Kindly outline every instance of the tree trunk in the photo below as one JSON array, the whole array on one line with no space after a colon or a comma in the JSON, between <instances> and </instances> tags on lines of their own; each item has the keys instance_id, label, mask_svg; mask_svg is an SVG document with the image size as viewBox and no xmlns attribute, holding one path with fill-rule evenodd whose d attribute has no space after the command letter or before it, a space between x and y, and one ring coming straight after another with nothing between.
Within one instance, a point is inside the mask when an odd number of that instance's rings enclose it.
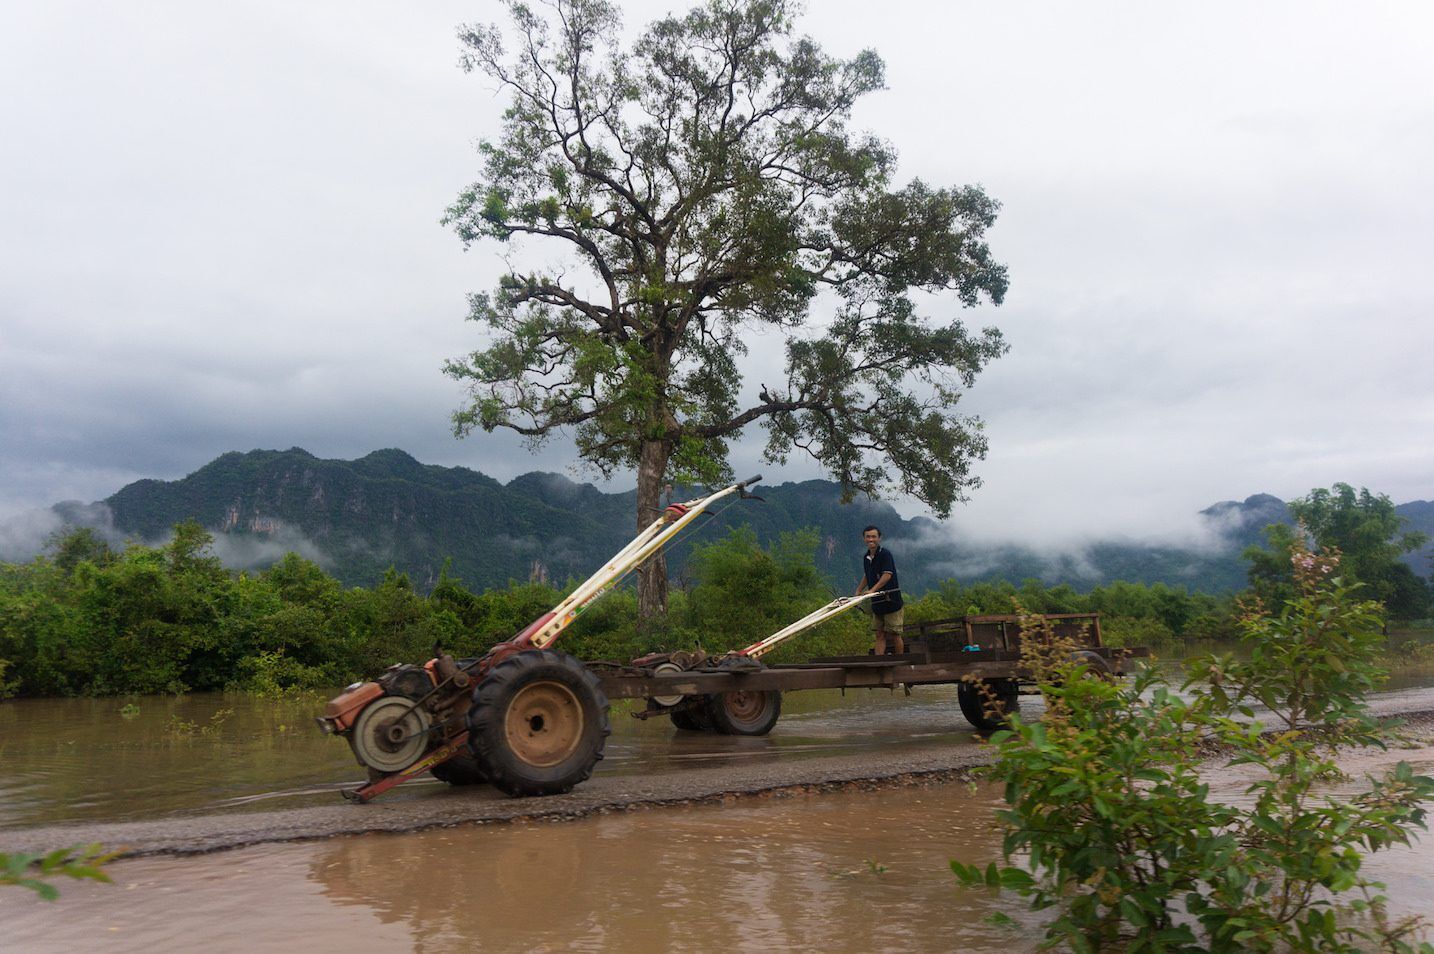
<instances>
[{"instance_id":1,"label":"tree trunk","mask_svg":"<svg viewBox=\"0 0 1434 954\"><path fill-rule=\"evenodd\" d=\"M659 517L664 509L662 499L663 481L671 451L671 443L667 441L645 441L640 449L637 488L637 529L639 533ZM638 601L639 620L644 621L667 613L667 568L665 555L660 551L638 569Z\"/></svg>"}]
</instances>

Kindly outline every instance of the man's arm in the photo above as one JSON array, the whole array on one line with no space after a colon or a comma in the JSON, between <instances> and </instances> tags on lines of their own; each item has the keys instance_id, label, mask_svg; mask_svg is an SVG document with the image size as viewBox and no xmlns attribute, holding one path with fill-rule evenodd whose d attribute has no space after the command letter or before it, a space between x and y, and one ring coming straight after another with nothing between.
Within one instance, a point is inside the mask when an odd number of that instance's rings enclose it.
<instances>
[{"instance_id":1,"label":"man's arm","mask_svg":"<svg viewBox=\"0 0 1434 954\"><path fill-rule=\"evenodd\" d=\"M884 571L870 589L875 591L879 591L883 589L893 576L892 571Z\"/></svg>"}]
</instances>

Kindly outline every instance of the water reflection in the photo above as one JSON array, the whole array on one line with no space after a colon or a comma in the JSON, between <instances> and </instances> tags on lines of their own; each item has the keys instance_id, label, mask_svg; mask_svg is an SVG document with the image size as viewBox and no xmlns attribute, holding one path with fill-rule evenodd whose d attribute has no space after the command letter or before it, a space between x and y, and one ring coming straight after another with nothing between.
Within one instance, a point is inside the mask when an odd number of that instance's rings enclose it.
<instances>
[{"instance_id":1,"label":"water reflection","mask_svg":"<svg viewBox=\"0 0 1434 954\"><path fill-rule=\"evenodd\" d=\"M333 903L370 909L385 923L404 922L417 949L550 950L806 949L849 950L935 949L1008 950L1015 936L982 923L995 902L983 894L957 891L948 873L951 856L985 861L997 857L1000 842L990 823L991 794L949 785L931 789L906 789L633 813L569 823L540 823L333 842L317 849L309 874Z\"/></svg>"}]
</instances>

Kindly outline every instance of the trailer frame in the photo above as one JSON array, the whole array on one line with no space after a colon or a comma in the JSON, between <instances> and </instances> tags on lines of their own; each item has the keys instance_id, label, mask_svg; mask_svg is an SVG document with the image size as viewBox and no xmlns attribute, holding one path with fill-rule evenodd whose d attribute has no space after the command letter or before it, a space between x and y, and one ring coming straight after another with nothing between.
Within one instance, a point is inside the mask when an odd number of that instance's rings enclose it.
<instances>
[{"instance_id":1,"label":"trailer frame","mask_svg":"<svg viewBox=\"0 0 1434 954\"><path fill-rule=\"evenodd\" d=\"M894 688L901 686L956 684L977 680L1015 680L1026 693L1038 691L1020 663L1019 628L1032 617L1003 614L962 616L905 625L907 652L901 654L818 657L804 663L777 664L750 671L714 669L644 674L626 665L589 662L609 700L684 696L707 696L727 692L781 692L813 689ZM1078 649L1104 659L1112 675L1127 675L1132 659L1149 656L1149 648L1112 648L1101 645L1098 613L1036 614L1060 636L1072 636Z\"/></svg>"}]
</instances>

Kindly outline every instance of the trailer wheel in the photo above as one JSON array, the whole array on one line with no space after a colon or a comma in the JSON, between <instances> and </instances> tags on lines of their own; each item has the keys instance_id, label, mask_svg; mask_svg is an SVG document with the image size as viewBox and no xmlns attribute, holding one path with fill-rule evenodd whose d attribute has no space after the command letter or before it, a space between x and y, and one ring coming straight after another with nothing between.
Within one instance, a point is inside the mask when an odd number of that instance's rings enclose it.
<instances>
[{"instance_id":1,"label":"trailer wheel","mask_svg":"<svg viewBox=\"0 0 1434 954\"><path fill-rule=\"evenodd\" d=\"M781 711L781 694L778 690L758 691L744 690L713 694L708 697L708 708L712 725L718 732L731 735L760 736L768 733L777 722Z\"/></svg>"},{"instance_id":2,"label":"trailer wheel","mask_svg":"<svg viewBox=\"0 0 1434 954\"><path fill-rule=\"evenodd\" d=\"M520 652L498 663L476 687L467 717L470 749L494 786L512 796L561 794L590 777L610 732L607 701L596 677L572 656L550 650Z\"/></svg>"},{"instance_id":3,"label":"trailer wheel","mask_svg":"<svg viewBox=\"0 0 1434 954\"><path fill-rule=\"evenodd\" d=\"M1089 650L1078 650L1070 653L1070 658L1073 663L1083 663L1086 667L1086 676L1101 679L1111 679L1114 675L1114 671L1108 660L1096 652Z\"/></svg>"},{"instance_id":4,"label":"trailer wheel","mask_svg":"<svg viewBox=\"0 0 1434 954\"><path fill-rule=\"evenodd\" d=\"M669 713L670 720L677 729L688 731L711 731L714 727L704 698L699 704L684 708L674 710Z\"/></svg>"},{"instance_id":5,"label":"trailer wheel","mask_svg":"<svg viewBox=\"0 0 1434 954\"><path fill-rule=\"evenodd\" d=\"M487 775L481 763L471 752L461 750L447 760L431 768L430 772L436 779L451 785L458 786L480 784L487 781Z\"/></svg>"},{"instance_id":6,"label":"trailer wheel","mask_svg":"<svg viewBox=\"0 0 1434 954\"><path fill-rule=\"evenodd\" d=\"M981 731L994 731L1005 727L1007 723L1006 716L1018 710L1019 692L1018 684L1013 680L986 680L985 683L995 694L1000 713L989 712L987 697L976 682L960 682L957 687L958 704L963 715L972 726Z\"/></svg>"}]
</instances>

